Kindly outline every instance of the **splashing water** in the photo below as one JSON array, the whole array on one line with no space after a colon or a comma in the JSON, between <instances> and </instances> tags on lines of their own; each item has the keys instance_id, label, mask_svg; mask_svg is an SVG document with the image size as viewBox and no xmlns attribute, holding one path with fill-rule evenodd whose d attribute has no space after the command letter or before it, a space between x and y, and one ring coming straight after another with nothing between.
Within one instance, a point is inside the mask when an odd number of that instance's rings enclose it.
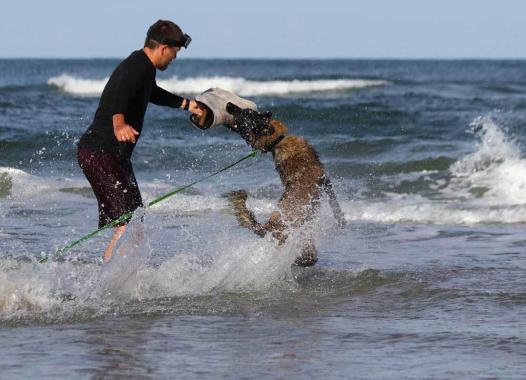
<instances>
[{"instance_id":1,"label":"splashing water","mask_svg":"<svg viewBox=\"0 0 526 380\"><path fill-rule=\"evenodd\" d=\"M165 259L154 257L159 264L155 264L149 259L156 255L150 244L151 236L168 238L159 224L140 221L144 211L136 213L116 248L111 261L101 266L100 262L72 261L57 261L39 265L34 261L9 259L0 261L0 320L42 319L47 322L59 320L82 319L103 315L117 309L124 313L131 308L144 312L160 306L154 300L204 297L228 294L247 294L278 291L292 292L297 286L290 266L300 251L302 232L292 233L284 246L276 246L276 242L270 237L262 239L250 233L232 236L221 234L207 237L204 244L187 252L177 251ZM325 234L329 227L316 228L316 237ZM145 306L138 306L144 302L151 302Z\"/></svg>"},{"instance_id":2,"label":"splashing water","mask_svg":"<svg viewBox=\"0 0 526 380\"><path fill-rule=\"evenodd\" d=\"M451 190L464 193L467 191L479 198L492 205L516 205L526 203L526 160L521 158L521 153L516 141L508 136L502 128L489 117L479 117L472 122L470 126L479 140L474 153L468 155L451 166L450 171L453 178Z\"/></svg>"}]
</instances>

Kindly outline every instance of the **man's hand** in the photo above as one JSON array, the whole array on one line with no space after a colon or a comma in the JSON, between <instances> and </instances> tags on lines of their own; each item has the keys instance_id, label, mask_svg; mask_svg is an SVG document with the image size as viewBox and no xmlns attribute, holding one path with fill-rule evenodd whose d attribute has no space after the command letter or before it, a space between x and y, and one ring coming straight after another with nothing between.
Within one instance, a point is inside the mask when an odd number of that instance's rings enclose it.
<instances>
[{"instance_id":1,"label":"man's hand","mask_svg":"<svg viewBox=\"0 0 526 380\"><path fill-rule=\"evenodd\" d=\"M135 143L136 141L136 137L140 134L134 128L126 123L123 114L117 114L112 116L113 124L113 128L116 139L120 142L128 142Z\"/></svg>"},{"instance_id":2,"label":"man's hand","mask_svg":"<svg viewBox=\"0 0 526 380\"><path fill-rule=\"evenodd\" d=\"M189 111L190 112L197 115L198 116L202 116L203 112L203 110L198 104L195 100L190 100ZM188 100L189 99L185 100L188 101Z\"/></svg>"}]
</instances>

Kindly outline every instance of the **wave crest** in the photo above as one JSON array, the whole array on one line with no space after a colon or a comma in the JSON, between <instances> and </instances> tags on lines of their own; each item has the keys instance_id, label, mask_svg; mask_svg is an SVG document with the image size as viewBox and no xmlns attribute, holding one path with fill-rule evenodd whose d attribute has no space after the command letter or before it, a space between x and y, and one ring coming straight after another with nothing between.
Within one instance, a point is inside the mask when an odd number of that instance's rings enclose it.
<instances>
[{"instance_id":1,"label":"wave crest","mask_svg":"<svg viewBox=\"0 0 526 380\"><path fill-rule=\"evenodd\" d=\"M180 94L198 94L210 88L218 87L235 93L241 96L289 95L314 92L325 92L340 91L377 86L388 85L388 81L380 80L350 79L297 80L285 80L263 81L250 80L240 77L215 76L211 77L197 77L182 79L175 76L166 80L158 80L158 85L169 91ZM59 76L50 78L47 83L73 95L86 96L100 96L109 78L99 79L84 79L64 74Z\"/></svg>"},{"instance_id":2,"label":"wave crest","mask_svg":"<svg viewBox=\"0 0 526 380\"><path fill-rule=\"evenodd\" d=\"M499 205L520 205L526 203L526 160L522 158L520 149L516 141L507 134L505 130L489 117L478 117L471 124L472 131L478 140L475 151L453 164L450 168L452 178L449 190L457 194L474 195L492 206Z\"/></svg>"}]
</instances>

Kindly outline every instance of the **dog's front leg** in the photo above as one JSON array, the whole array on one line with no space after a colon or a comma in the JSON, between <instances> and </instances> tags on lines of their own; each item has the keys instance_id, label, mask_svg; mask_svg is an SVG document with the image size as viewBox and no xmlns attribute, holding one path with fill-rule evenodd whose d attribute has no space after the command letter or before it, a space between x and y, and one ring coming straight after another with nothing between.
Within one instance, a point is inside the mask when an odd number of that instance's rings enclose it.
<instances>
[{"instance_id":1,"label":"dog's front leg","mask_svg":"<svg viewBox=\"0 0 526 380\"><path fill-rule=\"evenodd\" d=\"M278 240L280 245L286 241L287 236L284 232L286 228L285 224L282 222L280 213L276 211L272 213L268 221L264 224L260 224L256 219L253 213L246 207L247 193L243 190L237 190L239 191L234 191L228 194L228 197L234 211L234 213L240 225L251 230L260 237L264 237L269 232L271 232L273 237Z\"/></svg>"},{"instance_id":2,"label":"dog's front leg","mask_svg":"<svg viewBox=\"0 0 526 380\"><path fill-rule=\"evenodd\" d=\"M234 191L228 194L228 198L232 206L235 215L240 225L251 230L259 236L263 237L266 235L267 231L256 219L253 213L248 209L246 205L246 201L248 196L245 190L239 190L238 191Z\"/></svg>"}]
</instances>

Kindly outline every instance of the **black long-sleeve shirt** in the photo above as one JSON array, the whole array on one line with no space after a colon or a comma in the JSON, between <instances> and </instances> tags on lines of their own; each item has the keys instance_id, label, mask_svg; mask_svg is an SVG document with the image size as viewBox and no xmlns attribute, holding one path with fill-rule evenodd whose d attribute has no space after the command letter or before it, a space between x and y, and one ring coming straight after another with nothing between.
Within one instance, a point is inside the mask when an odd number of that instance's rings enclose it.
<instances>
[{"instance_id":1,"label":"black long-sleeve shirt","mask_svg":"<svg viewBox=\"0 0 526 380\"><path fill-rule=\"evenodd\" d=\"M78 147L111 153L122 159L129 159L136 143L124 143L117 140L114 134L112 117L116 114L124 114L125 122L139 132L136 141L140 137L145 113L149 102L159 105L179 108L183 102L183 98L158 87L156 83L156 69L146 54L141 50L137 50L118 65L111 75L104 89L93 121L78 143Z\"/></svg>"}]
</instances>

